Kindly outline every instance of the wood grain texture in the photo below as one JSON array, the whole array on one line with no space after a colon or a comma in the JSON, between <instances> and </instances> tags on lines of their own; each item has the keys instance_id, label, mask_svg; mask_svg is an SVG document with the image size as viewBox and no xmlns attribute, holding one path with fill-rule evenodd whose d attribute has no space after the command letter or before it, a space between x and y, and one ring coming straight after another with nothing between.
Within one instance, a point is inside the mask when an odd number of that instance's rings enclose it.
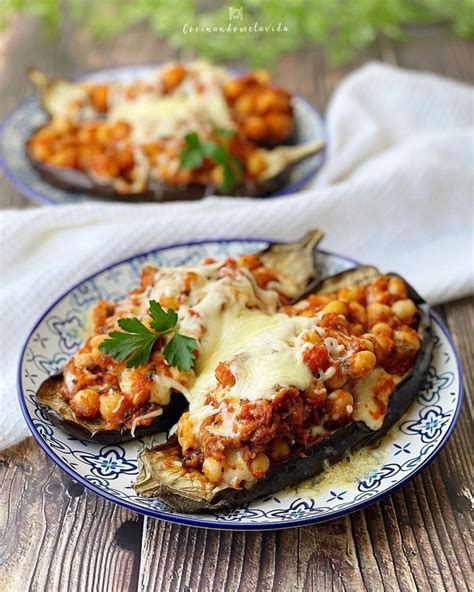
<instances>
[{"instance_id":1,"label":"wood grain texture","mask_svg":"<svg viewBox=\"0 0 474 592\"><path fill-rule=\"evenodd\" d=\"M8 592L39 591L194 591L263 591L336 590L357 591L472 590L472 484L472 392L474 363L472 339L474 316L474 300L463 299L438 310L448 324L464 363L466 398L455 433L438 457L409 484L370 508L319 526L274 532L230 533L181 527L137 516L83 490L59 470L32 440L0 454L1 501L0 506L0 589ZM44 40L34 19L21 17L0 45L0 116L31 92L23 71L30 63L55 74L69 76L107 65L169 59L178 55L139 26L116 40L103 44L93 43L87 34L66 22L57 43ZM371 58L438 73L469 82L474 80L472 44L451 38L442 27L410 28L405 46L383 40L348 66L333 68L319 49L311 48L284 57L277 66L276 81L309 98L323 111L335 87L347 73ZM0 207L35 207L0 178Z\"/></svg>"},{"instance_id":2,"label":"wood grain texture","mask_svg":"<svg viewBox=\"0 0 474 592\"><path fill-rule=\"evenodd\" d=\"M89 492L71 479L53 463L48 460L43 452L34 442L31 437L20 445L0 454L0 474L2 497L0 520L0 589L6 591L78 590L83 591L106 590L135 590L137 584L140 561L141 537L143 518L112 504Z\"/></svg>"}]
</instances>

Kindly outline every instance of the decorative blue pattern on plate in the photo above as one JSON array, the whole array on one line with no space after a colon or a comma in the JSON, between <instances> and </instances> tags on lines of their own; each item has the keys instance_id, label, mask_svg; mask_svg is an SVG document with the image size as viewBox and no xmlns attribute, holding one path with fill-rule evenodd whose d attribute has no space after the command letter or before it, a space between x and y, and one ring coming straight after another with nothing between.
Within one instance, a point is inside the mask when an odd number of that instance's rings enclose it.
<instances>
[{"instance_id":1,"label":"decorative blue pattern on plate","mask_svg":"<svg viewBox=\"0 0 474 592\"><path fill-rule=\"evenodd\" d=\"M51 185L42 179L32 167L25 154L25 143L33 131L45 123L47 118L41 107L38 99L34 95L21 102L4 120L0 128L0 166L4 171L5 175L16 188L27 197L40 203L53 204L73 203L78 201L89 200L98 201L99 197L92 197L84 193L73 193ZM310 103L301 97L294 97L293 103L296 125L297 142L303 144L326 139L323 117ZM156 69L159 64L145 64L138 66L119 66L88 73L80 77L81 80L130 82L148 75ZM288 194L300 190L316 173L323 164L325 157L325 151L322 152L296 165L292 171L288 185L273 195L274 197Z\"/></svg>"},{"instance_id":2,"label":"decorative blue pattern on plate","mask_svg":"<svg viewBox=\"0 0 474 592\"><path fill-rule=\"evenodd\" d=\"M75 479L90 489L114 502L136 511L170 521L203 527L233 529L274 529L320 522L362 508L388 494L414 475L439 452L455 425L462 398L462 378L457 353L445 328L437 318L433 317L436 344L429 373L416 401L400 423L380 444L373 466L354 477L337 484L320 479L316 489L300 488L282 492L235 509L211 514L184 515L167 510L156 500L137 497L131 486L137 473L137 454L144 441L105 446L76 439L68 435L49 421L37 404L35 394L38 385L48 376L57 372L82 339L81 332L86 325L85 314L95 298L119 298L137 284L141 266L147 263L174 265L196 262L206 256L218 258L257 250L266 244L261 241L207 241L200 243L171 247L140 255L110 267L74 287L57 300L38 322L26 342L19 366L19 398L25 418L34 436L50 457ZM333 274L353 266L353 260L322 252L317 257L324 275ZM153 436L154 441L162 441L163 435Z\"/></svg>"}]
</instances>

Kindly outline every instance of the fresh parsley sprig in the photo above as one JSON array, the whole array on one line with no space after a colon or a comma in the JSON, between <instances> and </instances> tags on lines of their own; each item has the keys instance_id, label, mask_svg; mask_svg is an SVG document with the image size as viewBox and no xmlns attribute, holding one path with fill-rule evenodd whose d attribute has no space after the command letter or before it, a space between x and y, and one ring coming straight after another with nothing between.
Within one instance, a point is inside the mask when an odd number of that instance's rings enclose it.
<instances>
[{"instance_id":1,"label":"fresh parsley sprig","mask_svg":"<svg viewBox=\"0 0 474 592\"><path fill-rule=\"evenodd\" d=\"M182 151L180 164L181 168L194 170L200 168L206 158L222 166L223 172L222 190L227 194L238 184L242 178L243 169L241 161L229 152L228 148L224 145L211 140L202 142L196 133L192 132L185 136L185 146ZM216 128L214 131L215 135L225 138L231 137L235 133L231 130L223 130Z\"/></svg>"},{"instance_id":2,"label":"fresh parsley sprig","mask_svg":"<svg viewBox=\"0 0 474 592\"><path fill-rule=\"evenodd\" d=\"M183 371L187 371L191 369L194 363L196 350L198 345L195 339L178 333L177 327L178 317L177 313L171 308L165 311L157 301L151 300L148 312L152 320L149 329L137 318L123 318L118 320L118 324L122 331L113 331L108 334L108 339L104 340L99 346L100 351L118 360L127 360L126 364L127 368L136 367L147 364L149 360L155 342L164 335L173 334L163 350L164 359L171 365Z\"/></svg>"}]
</instances>

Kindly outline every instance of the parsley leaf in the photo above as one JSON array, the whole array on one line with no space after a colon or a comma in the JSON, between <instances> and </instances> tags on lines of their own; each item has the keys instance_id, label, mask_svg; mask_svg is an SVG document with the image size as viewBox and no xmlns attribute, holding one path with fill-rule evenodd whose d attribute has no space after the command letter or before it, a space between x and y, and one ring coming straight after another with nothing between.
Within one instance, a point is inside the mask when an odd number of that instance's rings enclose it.
<instances>
[{"instance_id":1,"label":"parsley leaf","mask_svg":"<svg viewBox=\"0 0 474 592\"><path fill-rule=\"evenodd\" d=\"M152 319L150 326L158 332L164 334L176 327L178 319L177 313L170 307L166 312L157 301L150 301L149 312Z\"/></svg>"},{"instance_id":2,"label":"parsley leaf","mask_svg":"<svg viewBox=\"0 0 474 592\"><path fill-rule=\"evenodd\" d=\"M235 156L230 153L227 147L212 140L201 142L197 134L193 132L185 136L185 140L186 144L182 151L180 164L181 168L194 170L200 168L206 158L222 166L223 176L223 180L221 187L224 193L228 193L242 180L243 169L241 161ZM214 129L215 134L224 138L229 137L235 133L231 130L226 130Z\"/></svg>"},{"instance_id":3,"label":"parsley leaf","mask_svg":"<svg viewBox=\"0 0 474 592\"><path fill-rule=\"evenodd\" d=\"M198 135L194 132L185 135L185 140L186 144L181 154L181 160L180 164L182 169L196 169L202 166L204 159L204 155L202 151L202 147Z\"/></svg>"},{"instance_id":4,"label":"parsley leaf","mask_svg":"<svg viewBox=\"0 0 474 592\"><path fill-rule=\"evenodd\" d=\"M174 333L162 352L168 364L176 367L180 370L187 371L192 368L195 358L195 351L198 345L194 338L181 335L177 332L178 314L171 308L165 311L157 301L151 300L148 312L152 319L149 330L139 319L133 317L118 319L118 325L124 331L112 331L108 336L99 346L100 351L118 360L125 360L128 368L141 366L148 363L153 347L158 339L162 336L170 333Z\"/></svg>"},{"instance_id":5,"label":"parsley leaf","mask_svg":"<svg viewBox=\"0 0 474 592\"><path fill-rule=\"evenodd\" d=\"M126 326L134 324L132 323L124 323L124 321L135 321L143 327L144 331L139 333L114 331L109 334L109 339L104 340L99 346L99 350L118 360L127 360L126 366L129 368L146 364L148 362L152 348L159 336L151 332L137 319L129 318L131 319L120 319L119 325L126 331Z\"/></svg>"},{"instance_id":6,"label":"parsley leaf","mask_svg":"<svg viewBox=\"0 0 474 592\"><path fill-rule=\"evenodd\" d=\"M165 347L163 351L165 358L171 366L175 366L181 370L186 371L190 370L192 368L195 358L196 341L192 338L178 334L175 334Z\"/></svg>"}]
</instances>

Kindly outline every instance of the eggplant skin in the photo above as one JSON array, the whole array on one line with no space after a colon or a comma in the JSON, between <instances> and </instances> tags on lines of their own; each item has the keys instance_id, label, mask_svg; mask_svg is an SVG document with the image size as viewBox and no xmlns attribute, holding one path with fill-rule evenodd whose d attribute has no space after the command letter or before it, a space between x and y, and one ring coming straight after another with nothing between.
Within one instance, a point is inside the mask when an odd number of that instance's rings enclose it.
<instances>
[{"instance_id":1,"label":"eggplant skin","mask_svg":"<svg viewBox=\"0 0 474 592\"><path fill-rule=\"evenodd\" d=\"M153 181L146 191L130 194L119 193L112 185L98 182L81 170L50 166L33 158L30 152L26 146L26 156L33 167L43 180L49 184L73 193L84 193L100 199L135 203L140 202L166 202L179 200L192 201L201 199L208 195L223 195L217 186L206 186L197 184L181 185L173 185ZM230 192L230 196L266 197L283 188L289 181L291 169L290 167L273 178L261 182L255 181L247 181L237 186Z\"/></svg>"},{"instance_id":2,"label":"eggplant skin","mask_svg":"<svg viewBox=\"0 0 474 592\"><path fill-rule=\"evenodd\" d=\"M40 386L37 395L38 401L43 411L54 424L78 439L107 444L116 444L160 432L169 430L178 420L186 408L188 404L183 394L174 392L169 405L163 407L163 413L154 419L151 425L147 426L137 427L133 437L130 430L124 426L116 429L105 429L106 422L99 420L93 421L81 420L75 417L66 401L64 401L59 393L64 377L60 374L46 379Z\"/></svg>"},{"instance_id":3,"label":"eggplant skin","mask_svg":"<svg viewBox=\"0 0 474 592\"><path fill-rule=\"evenodd\" d=\"M417 305L420 317L419 330L422 344L413 367L398 385L391 397L382 427L377 430L370 430L363 421L354 422L335 431L329 436L307 448L304 455L295 457L272 468L263 479L258 481L249 489L226 488L216 492L203 485L203 479L197 471L185 473L184 468L179 475L176 468L169 470L174 461L176 467L179 459L179 449L174 438L161 446L144 449L139 456L140 472L134 487L138 495L158 498L173 510L185 513L216 510L248 503L258 497L270 495L288 487L292 487L322 472L327 466L341 461L350 454L379 440L399 420L414 401L421 387L431 359L434 340L429 307L412 287L404 279L409 296ZM351 275L355 283L362 283L364 279L379 274L373 267L358 267L322 281L314 292L320 292L350 284ZM385 275L401 277L394 273Z\"/></svg>"}]
</instances>

